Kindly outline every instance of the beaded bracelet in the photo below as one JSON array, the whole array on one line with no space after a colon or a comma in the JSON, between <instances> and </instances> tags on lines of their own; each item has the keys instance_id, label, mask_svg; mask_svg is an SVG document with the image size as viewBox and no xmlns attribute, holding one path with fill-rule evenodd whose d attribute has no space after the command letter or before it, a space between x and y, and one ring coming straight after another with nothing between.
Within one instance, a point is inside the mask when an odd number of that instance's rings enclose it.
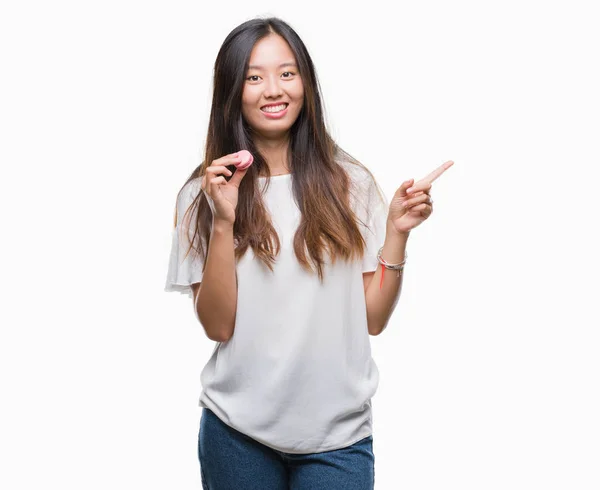
<instances>
[{"instance_id":1,"label":"beaded bracelet","mask_svg":"<svg viewBox=\"0 0 600 490\"><path fill-rule=\"evenodd\" d=\"M403 271L404 265L405 265L408 254L405 252L404 260L400 263L396 264L390 264L385 261L381 256L383 248L382 246L378 252L377 257L378 261L382 266L382 272L380 282L380 288L381 290L383 281L385 269L396 270L398 278L400 276L400 272Z\"/></svg>"}]
</instances>

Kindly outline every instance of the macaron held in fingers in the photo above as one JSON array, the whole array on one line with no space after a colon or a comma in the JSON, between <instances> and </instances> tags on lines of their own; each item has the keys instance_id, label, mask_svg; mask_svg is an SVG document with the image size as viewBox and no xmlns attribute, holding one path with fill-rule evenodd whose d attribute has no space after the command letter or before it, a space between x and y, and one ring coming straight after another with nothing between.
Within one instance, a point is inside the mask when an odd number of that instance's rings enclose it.
<instances>
[{"instance_id":1,"label":"macaron held in fingers","mask_svg":"<svg viewBox=\"0 0 600 490\"><path fill-rule=\"evenodd\" d=\"M245 150L240 150L237 154L241 161L240 162L235 164L236 168L242 170L248 169L251 164L252 166L253 161L253 157L251 153L249 151Z\"/></svg>"}]
</instances>

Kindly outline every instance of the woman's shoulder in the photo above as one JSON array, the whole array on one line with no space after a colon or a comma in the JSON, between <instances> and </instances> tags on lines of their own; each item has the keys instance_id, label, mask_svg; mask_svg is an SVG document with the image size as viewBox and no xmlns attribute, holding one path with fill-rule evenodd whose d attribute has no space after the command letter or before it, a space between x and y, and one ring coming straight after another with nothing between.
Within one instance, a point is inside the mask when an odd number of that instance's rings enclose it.
<instances>
[{"instance_id":1,"label":"woman's shoulder","mask_svg":"<svg viewBox=\"0 0 600 490\"><path fill-rule=\"evenodd\" d=\"M348 175L352 183L356 186L362 187L369 184L374 181L374 176L366 166L356 159L344 152L339 152L336 156L336 163L344 169Z\"/></svg>"},{"instance_id":2,"label":"woman's shoulder","mask_svg":"<svg viewBox=\"0 0 600 490\"><path fill-rule=\"evenodd\" d=\"M351 194L357 199L362 201L370 199L373 193L378 191L379 187L375 177L369 169L359 161L342 151L336 155L336 161L346 172L350 181L350 188Z\"/></svg>"},{"instance_id":3,"label":"woman's shoulder","mask_svg":"<svg viewBox=\"0 0 600 490\"><path fill-rule=\"evenodd\" d=\"M201 191L201 177L197 177L191 179L186 182L180 190L177 198L178 206L187 208Z\"/></svg>"},{"instance_id":4,"label":"woman's shoulder","mask_svg":"<svg viewBox=\"0 0 600 490\"><path fill-rule=\"evenodd\" d=\"M201 177L196 177L187 181L184 185L182 189L182 194L183 192L194 195L194 198L201 190Z\"/></svg>"},{"instance_id":5,"label":"woman's shoulder","mask_svg":"<svg viewBox=\"0 0 600 490\"><path fill-rule=\"evenodd\" d=\"M350 187L351 201L354 206L367 207L374 205L378 201L385 204L387 200L374 174L364 165L356 159L347 154L346 152L341 151L337 153L336 161L347 173L350 179Z\"/></svg>"},{"instance_id":6,"label":"woman's shoulder","mask_svg":"<svg viewBox=\"0 0 600 490\"><path fill-rule=\"evenodd\" d=\"M198 193L202 191L201 186L201 178L193 178L184 183L183 187L178 192L176 201L175 222L176 224L180 224L184 216L192 204Z\"/></svg>"}]
</instances>

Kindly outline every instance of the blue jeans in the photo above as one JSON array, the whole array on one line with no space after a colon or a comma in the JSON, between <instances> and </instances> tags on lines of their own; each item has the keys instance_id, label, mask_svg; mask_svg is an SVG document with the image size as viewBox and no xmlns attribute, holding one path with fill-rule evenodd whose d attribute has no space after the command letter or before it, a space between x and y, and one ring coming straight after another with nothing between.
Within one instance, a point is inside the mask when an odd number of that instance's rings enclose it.
<instances>
[{"instance_id":1,"label":"blue jeans","mask_svg":"<svg viewBox=\"0 0 600 490\"><path fill-rule=\"evenodd\" d=\"M373 437L369 436L348 447L319 453L305 454L294 454L281 452L266 446L225 424L210 410L203 406L198 439L198 456L200 464L202 484L205 490L374 490L374 456L372 447Z\"/></svg>"}]
</instances>

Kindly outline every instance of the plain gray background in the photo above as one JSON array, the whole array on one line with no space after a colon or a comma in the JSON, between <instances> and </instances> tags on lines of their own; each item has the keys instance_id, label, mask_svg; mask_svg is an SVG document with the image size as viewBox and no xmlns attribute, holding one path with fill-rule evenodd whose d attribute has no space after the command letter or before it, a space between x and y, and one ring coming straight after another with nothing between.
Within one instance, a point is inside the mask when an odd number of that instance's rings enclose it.
<instances>
[{"instance_id":1,"label":"plain gray background","mask_svg":"<svg viewBox=\"0 0 600 490\"><path fill-rule=\"evenodd\" d=\"M200 372L213 349L185 296L164 293L176 193L201 158L208 120L213 63L220 45L233 27L255 16L278 15L293 26L308 46L320 76L330 130L341 146L373 170L389 199L403 180L422 177L450 158L456 164L433 184L434 214L410 235L402 296L386 331L370 340L381 377L373 403L377 490L599 489L600 485L599 360L597 193L599 120L598 17L592 2L500 1L326 3L150 1L58 2L7 2L0 9L1 112L2 292L0 354L2 406L0 487L10 489L200 489L196 450L199 415Z\"/></svg>"}]
</instances>

